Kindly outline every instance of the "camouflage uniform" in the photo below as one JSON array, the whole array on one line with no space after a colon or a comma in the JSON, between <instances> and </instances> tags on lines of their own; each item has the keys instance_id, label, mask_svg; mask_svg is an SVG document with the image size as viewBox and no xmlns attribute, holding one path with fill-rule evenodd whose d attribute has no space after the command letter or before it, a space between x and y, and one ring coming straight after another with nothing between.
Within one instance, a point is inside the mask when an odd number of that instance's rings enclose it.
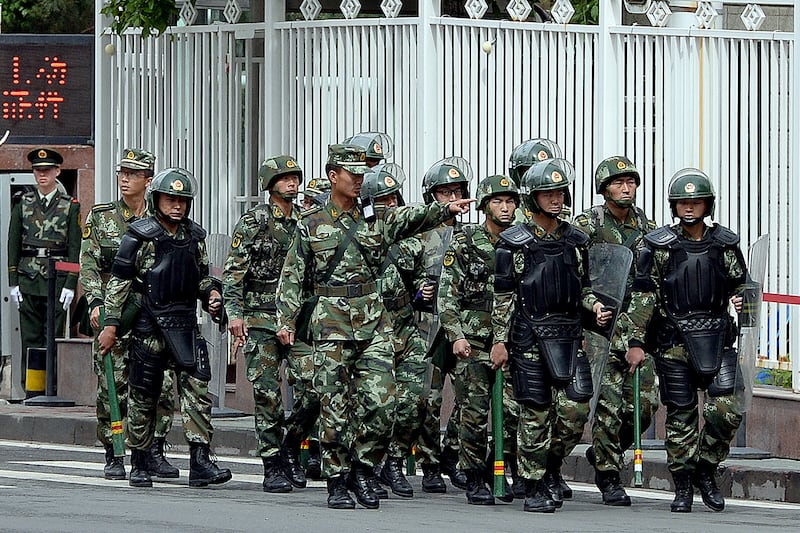
<instances>
[{"instance_id":1,"label":"camouflage uniform","mask_svg":"<svg viewBox=\"0 0 800 533\"><path fill-rule=\"evenodd\" d=\"M120 242L129 225L138 218L122 199L110 203L94 205L87 218L83 233L80 260L81 267L80 281L88 302L90 312L98 306L102 306L105 296L105 286L110 276L113 260L119 248ZM98 440L108 449L112 446L112 435L109 393L104 361L97 338L93 342L93 369L98 378L96 406ZM128 403L128 392L127 369L130 332L118 338L114 346L110 351L120 412L123 420L127 417ZM172 426L174 409L173 381L175 376L172 371L167 371L158 404L157 420L154 436L156 440L165 438Z\"/></svg>"},{"instance_id":2,"label":"camouflage uniform","mask_svg":"<svg viewBox=\"0 0 800 533\"><path fill-rule=\"evenodd\" d=\"M281 346L276 336L275 300L278 280L285 256L299 219L300 206L294 206L287 216L276 203L258 205L244 214L235 227L224 275L224 300L229 319L244 319L248 329L248 338L243 350L246 357L248 379L253 385L255 409L255 427L258 446L257 451L260 458L277 460L282 447L283 429L287 429L286 444L293 461L299 452L300 444L312 429L319 413L319 400L311 385L313 374L312 348L300 340L290 347ZM287 361L287 380L293 387L293 404L291 417L285 421L280 386L280 366L283 359Z\"/></svg>"},{"instance_id":3,"label":"camouflage uniform","mask_svg":"<svg viewBox=\"0 0 800 533\"><path fill-rule=\"evenodd\" d=\"M600 387L600 393L592 428L592 447L595 458L595 468L601 472L611 471L620 472L623 467L624 452L634 443L633 422L633 375L629 371L630 366L625 359L627 347L616 331L611 341L611 347ZM641 209L634 207L630 208L626 219L620 223L605 205L599 205L585 211L576 217L574 224L590 236L589 247L597 243L609 243L623 245L635 251L642 241L642 236L656 228L655 223L647 218ZM655 372L652 358L647 358L639 367L640 395L640 428L648 428L658 407L658 400L655 387ZM624 312L630 301L630 295L635 269L632 264L627 284L626 297L620 311Z\"/></svg>"},{"instance_id":4,"label":"camouflage uniform","mask_svg":"<svg viewBox=\"0 0 800 533\"><path fill-rule=\"evenodd\" d=\"M80 205L76 199L62 193L56 188L45 199L38 190L24 193L12 209L8 235L8 265L9 287L18 287L23 298L19 305L22 358L22 365L20 369L21 385L25 388L28 348L45 348L46 344L46 310L48 306L48 257L75 263L79 261L81 231L80 222ZM61 156L52 150L38 148L27 155L34 167L57 167L62 161ZM58 272L56 280L56 299L64 289L75 290L78 277L76 273ZM59 303L55 301L56 337L64 330L65 311Z\"/></svg>"}]
</instances>

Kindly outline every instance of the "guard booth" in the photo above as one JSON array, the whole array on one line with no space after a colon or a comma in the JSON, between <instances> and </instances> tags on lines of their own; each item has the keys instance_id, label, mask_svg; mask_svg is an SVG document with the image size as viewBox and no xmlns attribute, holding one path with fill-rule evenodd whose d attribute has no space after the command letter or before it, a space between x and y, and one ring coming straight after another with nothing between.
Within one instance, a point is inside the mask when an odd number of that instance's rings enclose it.
<instances>
[{"instance_id":1,"label":"guard booth","mask_svg":"<svg viewBox=\"0 0 800 533\"><path fill-rule=\"evenodd\" d=\"M19 327L19 313L9 297L9 284L7 264L7 251L8 233L13 197L35 187L35 181L32 173L1 173L0 178L0 241L2 245L0 249L0 294L2 298L0 302L0 351L5 367L2 376L3 381L10 380L10 391L9 400L25 400L25 394L19 374L21 366L21 343ZM5 381L2 385L3 390L9 390L8 385Z\"/></svg>"}]
</instances>

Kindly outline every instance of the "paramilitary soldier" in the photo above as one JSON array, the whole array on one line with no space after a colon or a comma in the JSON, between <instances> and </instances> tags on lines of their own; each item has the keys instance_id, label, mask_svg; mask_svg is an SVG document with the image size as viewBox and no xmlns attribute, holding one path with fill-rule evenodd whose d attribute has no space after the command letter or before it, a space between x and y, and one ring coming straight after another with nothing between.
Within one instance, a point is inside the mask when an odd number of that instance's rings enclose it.
<instances>
[{"instance_id":1,"label":"paramilitary soldier","mask_svg":"<svg viewBox=\"0 0 800 533\"><path fill-rule=\"evenodd\" d=\"M26 192L12 209L8 235L8 265L10 298L19 310L22 353L20 373L23 389L26 384L28 348L43 348L46 344L46 315L43 311L48 307L48 263L50 257L75 263L79 260L81 235L80 220L80 207L78 200L58 191L57 182L63 158L57 151L38 147L27 154L27 158L31 164L37 187L35 191ZM56 293L61 304L56 306L56 332L63 332L65 313L73 299L78 276L74 273L58 272Z\"/></svg>"},{"instance_id":2,"label":"paramilitary soldier","mask_svg":"<svg viewBox=\"0 0 800 533\"><path fill-rule=\"evenodd\" d=\"M152 180L155 157L149 152L131 147L123 151L117 172L117 178L121 199L108 203L95 205L89 213L84 227L80 259L80 281L89 305L90 321L95 331L99 333L101 329L101 311L104 307L105 287L111 273L111 267L123 236L131 223L143 217L146 213L145 191ZM98 440L104 445L106 462L104 473L106 479L126 479L123 457L115 457L112 442L111 416L108 384L100 342L96 338L93 347L95 373L98 377L96 408ZM174 409L173 372L166 370L160 398L157 405L157 421L148 466L149 475L165 478L179 478L179 470L170 464L164 456L165 439L172 425ZM110 351L120 411L123 418L127 417L128 377L127 370L130 334L120 335Z\"/></svg>"},{"instance_id":3,"label":"paramilitary soldier","mask_svg":"<svg viewBox=\"0 0 800 533\"><path fill-rule=\"evenodd\" d=\"M148 469L148 449L152 445L157 415L156 404L161 391L165 368L174 368L180 399L183 430L190 449L189 485L199 487L226 482L232 478L229 469L220 469L208 456L213 429L211 423L211 399L207 390L211 372L206 341L200 336L196 315L196 304L199 299L212 317L219 317L223 311L220 286L209 275L209 263L205 243L206 231L188 218L197 187L194 177L181 168L169 168L159 172L152 180L147 199L150 216L133 222L124 236L112 267L112 274L106 288L106 324L98 339L104 353L113 348L125 305L137 304L141 308L133 326L129 358L128 444L132 451L129 485L148 488L153 484Z\"/></svg>"},{"instance_id":4,"label":"paramilitary soldier","mask_svg":"<svg viewBox=\"0 0 800 533\"><path fill-rule=\"evenodd\" d=\"M496 368L510 362L515 397L519 405L518 456L520 474L526 479L525 511L550 512L561 506L566 495L560 487L562 461L580 440L589 411L589 401L592 395L591 369L582 348L581 307L592 311L601 328L611 319L611 311L602 311L602 304L591 291L587 269L588 262L587 235L559 218L563 205L571 203L569 189L574 177L573 165L562 159L551 159L534 164L523 177L523 198L533 215L530 221L512 227L501 233L496 251L494 307L492 321L495 344L492 348L491 359Z\"/></svg>"},{"instance_id":5,"label":"paramilitary soldier","mask_svg":"<svg viewBox=\"0 0 800 533\"><path fill-rule=\"evenodd\" d=\"M380 472L380 480L391 488L392 492L401 497L413 497L413 489L403 473L405 458L411 455L413 443L420 434L425 412L424 382L428 367L426 359L427 349L416 322L412 301L417 289L414 284L417 271L421 268L423 248L418 237L409 237L392 245L380 269L380 293L393 330L394 366L396 385L395 417L392 433L386 436L390 440L386 460ZM406 178L402 168L395 164L381 164L372 168L365 176L361 191L362 204L373 203L378 210L405 205L400 191Z\"/></svg>"},{"instance_id":6,"label":"paramilitary soldier","mask_svg":"<svg viewBox=\"0 0 800 533\"><path fill-rule=\"evenodd\" d=\"M228 257L225 265L223 294L231 333L244 348L247 366L247 379L253 383L255 426L259 454L264 464L263 491L277 493L290 492L293 486L301 488L306 486L306 477L298 461L301 442L311 431L319 412L319 401L311 385L313 366L311 346L299 341L289 348L280 344L276 336L275 301L279 275L300 215L300 207L294 204L303 175L300 165L292 156L280 155L267 158L261 165L259 173L261 188L269 193L269 201L246 212L235 227ZM285 421L280 383L280 365L284 358L287 362L287 381L293 385L294 399L292 416Z\"/></svg>"},{"instance_id":7,"label":"paramilitary soldier","mask_svg":"<svg viewBox=\"0 0 800 533\"><path fill-rule=\"evenodd\" d=\"M303 191L303 209L309 209L315 205L323 205L329 195L331 188L330 181L326 178L315 178L309 181Z\"/></svg>"},{"instance_id":8,"label":"paramilitary soldier","mask_svg":"<svg viewBox=\"0 0 800 533\"><path fill-rule=\"evenodd\" d=\"M379 499L371 487L377 481L371 473L384 454L386 437L391 431L394 407L393 351L391 341L391 327L378 291L378 271L392 243L432 227L467 209L470 200L365 212L358 203L364 175L368 169L364 150L354 145L330 145L326 171L332 185L331 195L326 205L306 211L299 223L282 271L277 298L279 338L286 345L294 344L296 321L304 301L304 285L307 278L314 281L316 298L311 301L310 334L313 339L315 368L314 384L321 401L320 427L324 474L328 481L328 507L340 509L355 507L347 488L354 492L359 503L366 508L379 508Z\"/></svg>"},{"instance_id":9,"label":"paramilitary soldier","mask_svg":"<svg viewBox=\"0 0 800 533\"><path fill-rule=\"evenodd\" d=\"M617 331L611 340L611 347L599 391L599 397L592 427L592 445L586 451L588 461L595 467L595 481L606 505L628 506L631 502L620 481L619 473L623 466L624 452L634 443L633 371L625 358L627 350ZM625 156L614 156L601 161L595 172L595 192L604 197L605 203L591 208L576 217L574 224L589 235L589 247L599 242L623 245L635 251L641 242L643 235L655 229L656 225L635 204L636 194L641 178L634 164ZM641 428L648 428L658 406L655 388L655 373L653 360L648 357L639 365ZM624 312L629 303L635 268L633 264L627 283L626 297L619 312Z\"/></svg>"},{"instance_id":10,"label":"paramilitary soldier","mask_svg":"<svg viewBox=\"0 0 800 533\"><path fill-rule=\"evenodd\" d=\"M535 138L524 141L513 149L509 158L508 171L511 178L519 188L522 183L522 178L525 173L534 163L548 159L563 158L563 153L560 147L553 141L543 138ZM515 222L521 222L533 215L527 209L524 204L520 205L515 213Z\"/></svg>"},{"instance_id":11,"label":"paramilitary soldier","mask_svg":"<svg viewBox=\"0 0 800 533\"><path fill-rule=\"evenodd\" d=\"M437 493L446 493L446 486L441 475L446 473L454 486L463 490L467 489L466 474L458 468L459 440L458 422L460 418L458 402L456 402L446 427L444 437L441 436L441 413L443 402L443 390L447 376L454 381L455 359L445 333L438 326L438 313L436 298L442 267L442 259L453 235L461 231L461 223L453 219L419 236L423 246L423 266L414 285L421 287L416 297L416 304L420 309L420 323L423 336L428 342L428 352L432 362L430 393L427 399L427 415L415 449L423 471L422 487L424 492ZM460 157L448 157L434 163L424 175L422 184L423 198L426 204L468 197L472 171L468 162Z\"/></svg>"},{"instance_id":12,"label":"paramilitary soldier","mask_svg":"<svg viewBox=\"0 0 800 533\"><path fill-rule=\"evenodd\" d=\"M360 132L342 141L342 144L349 144L358 146L364 149L366 153L366 164L370 169L381 163L392 156L393 150L393 142L391 138L388 134L380 132Z\"/></svg>"},{"instance_id":13,"label":"paramilitary soldier","mask_svg":"<svg viewBox=\"0 0 800 533\"><path fill-rule=\"evenodd\" d=\"M495 375L489 356L493 341L491 316L493 299L495 262L495 246L501 232L512 225L515 212L519 204L519 192L514 182L505 176L498 175L486 178L479 183L477 191L477 209L487 215L484 224L467 224L453 238L443 260L443 268L438 291L438 300L441 324L452 344L452 351L457 357L454 387L457 402L460 408L459 434L460 438L459 465L467 476L467 503L479 505L494 505L494 497L486 485L489 409ZM503 401L507 415L503 420L513 429L506 442L516 438L516 411L510 384ZM510 486L506 493L506 502L514 499Z\"/></svg>"},{"instance_id":14,"label":"paramilitary soldier","mask_svg":"<svg viewBox=\"0 0 800 533\"><path fill-rule=\"evenodd\" d=\"M687 168L676 172L669 185L668 197L672 215L679 219L678 224L663 227L646 235L639 256L631 301L627 314L619 318L631 321L623 337L628 346L627 359L633 368L645 359L645 346L653 350L662 402L667 408L665 445L676 494L671 506L672 512L691 512L693 497L692 484L699 489L706 506L715 511L724 510L724 499L715 481L715 469L729 455L730 443L743 419L734 402L738 356L732 345L736 338L736 326L728 311L728 301L732 301L737 312L742 308L741 292L747 279L746 265L740 248L738 235L718 224L706 225L704 219L714 214L715 193L708 176L698 169ZM704 426L699 431L698 388L705 391L703 410Z\"/></svg>"}]
</instances>

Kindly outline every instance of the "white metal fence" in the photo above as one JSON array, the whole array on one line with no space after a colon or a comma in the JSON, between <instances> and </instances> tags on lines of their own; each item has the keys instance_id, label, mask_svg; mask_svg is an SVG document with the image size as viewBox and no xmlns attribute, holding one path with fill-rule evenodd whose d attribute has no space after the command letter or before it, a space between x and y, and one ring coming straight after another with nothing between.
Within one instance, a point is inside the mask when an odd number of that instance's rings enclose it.
<instances>
[{"instance_id":1,"label":"white metal fence","mask_svg":"<svg viewBox=\"0 0 800 533\"><path fill-rule=\"evenodd\" d=\"M433 2L420 2L419 17L285 22L268 9L266 23L171 28L162 38L100 36L97 57L97 137L98 201L114 196L113 165L122 147L135 144L155 151L158 167L183 166L196 174L202 186L193 215L212 233L229 233L242 210L258 199L257 168L263 157L276 153L295 154L309 178L322 174L328 145L361 130L386 131L395 141L395 159L410 176L404 195L419 202L421 175L436 159L459 154L471 162L477 179L505 171L511 147L526 139L539 136L555 139L578 170L573 207L580 211L597 201L592 186L593 167L606 156L624 152L643 173L640 203L660 224L670 221L664 190L673 171L692 165L707 171L718 186L717 220L739 232L745 248L763 233L771 234L767 292L798 295L800 283L791 276L800 260L795 246L799 225L796 159L800 143L792 133L797 131L797 33L637 27L619 25L619 2L604 0L603 9L616 9L617 16L601 16L601 26L590 26L473 20L439 17ZM800 342L800 324L789 321L790 305L765 303L768 317L761 354L775 363ZM794 385L800 391L800 365L794 362Z\"/></svg>"}]
</instances>

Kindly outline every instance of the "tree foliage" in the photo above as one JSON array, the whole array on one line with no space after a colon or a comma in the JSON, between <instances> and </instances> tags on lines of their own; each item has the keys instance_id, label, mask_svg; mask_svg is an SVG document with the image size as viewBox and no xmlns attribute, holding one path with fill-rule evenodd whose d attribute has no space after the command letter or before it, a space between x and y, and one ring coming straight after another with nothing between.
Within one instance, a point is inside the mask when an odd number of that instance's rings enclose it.
<instances>
[{"instance_id":1,"label":"tree foliage","mask_svg":"<svg viewBox=\"0 0 800 533\"><path fill-rule=\"evenodd\" d=\"M173 21L178 14L179 10L174 0L108 0L100 11L105 15L112 18L111 30L120 36L129 28L141 28L141 37L148 37L154 32L158 35L162 34Z\"/></svg>"},{"instance_id":2,"label":"tree foliage","mask_svg":"<svg viewBox=\"0 0 800 533\"><path fill-rule=\"evenodd\" d=\"M94 26L94 0L2 0L2 33L65 34L92 33Z\"/></svg>"}]
</instances>

